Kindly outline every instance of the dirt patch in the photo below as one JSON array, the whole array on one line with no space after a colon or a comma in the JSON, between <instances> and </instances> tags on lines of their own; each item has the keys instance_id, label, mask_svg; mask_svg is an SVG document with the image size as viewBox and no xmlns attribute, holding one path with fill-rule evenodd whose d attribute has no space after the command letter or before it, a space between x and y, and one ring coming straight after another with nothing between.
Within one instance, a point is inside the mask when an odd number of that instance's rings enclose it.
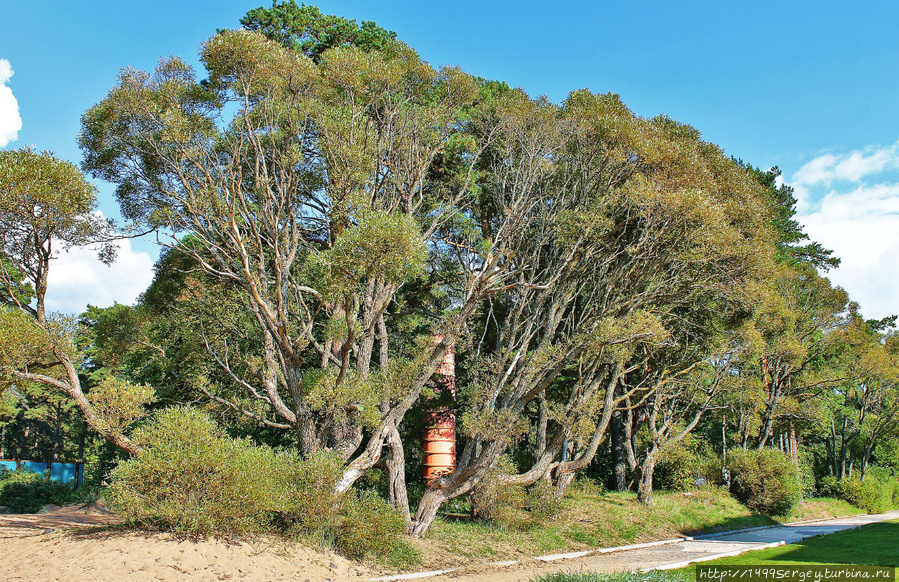
<instances>
[{"instance_id":1,"label":"dirt patch","mask_svg":"<svg viewBox=\"0 0 899 582\"><path fill-rule=\"evenodd\" d=\"M126 531L116 527L119 521L116 516L100 510L72 506L37 515L0 515L0 535L4 557L4 567L0 574L0 579L11 581L80 581L101 582L175 580L205 581L210 580L293 580L315 582L329 581L333 582L366 580L381 573L331 553L318 552L304 545L268 539L231 542L216 539L188 540L167 534Z\"/></svg>"}]
</instances>

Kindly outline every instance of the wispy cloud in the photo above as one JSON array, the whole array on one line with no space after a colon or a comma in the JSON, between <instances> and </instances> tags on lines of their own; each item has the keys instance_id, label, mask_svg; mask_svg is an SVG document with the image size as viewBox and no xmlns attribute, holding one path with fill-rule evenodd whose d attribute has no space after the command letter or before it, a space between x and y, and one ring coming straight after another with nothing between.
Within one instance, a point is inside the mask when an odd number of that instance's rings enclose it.
<instances>
[{"instance_id":1,"label":"wispy cloud","mask_svg":"<svg viewBox=\"0 0 899 582\"><path fill-rule=\"evenodd\" d=\"M154 274L152 257L147 253L133 251L130 240L119 241L116 261L110 266L106 266L98 260L95 252L86 248L75 248L62 252L53 261L50 269L46 302L48 310L74 314L79 314L90 304L100 307L109 307L115 302L130 304L150 285Z\"/></svg>"},{"instance_id":2,"label":"wispy cloud","mask_svg":"<svg viewBox=\"0 0 899 582\"><path fill-rule=\"evenodd\" d=\"M5 59L0 59L0 147L6 147L10 141L15 141L18 137L18 132L22 127L22 121L19 112L18 103L11 89L7 84L14 73L11 65L9 61Z\"/></svg>"},{"instance_id":3,"label":"wispy cloud","mask_svg":"<svg viewBox=\"0 0 899 582\"><path fill-rule=\"evenodd\" d=\"M855 183L870 175L875 175L887 170L899 168L899 141L895 144L887 147L870 147L863 150L856 150L846 154L826 154L818 157L802 166L793 177L793 181L804 186L813 186L817 185L830 186L836 182L846 182Z\"/></svg>"},{"instance_id":4,"label":"wispy cloud","mask_svg":"<svg viewBox=\"0 0 899 582\"><path fill-rule=\"evenodd\" d=\"M846 153L832 153L820 156L802 166L789 180L796 190L798 218L811 238L834 250L842 260L841 266L829 274L833 282L847 289L852 299L860 303L864 314L870 317L882 317L899 312L899 177L894 173L899 167L899 142L891 146L871 147Z\"/></svg>"}]
</instances>

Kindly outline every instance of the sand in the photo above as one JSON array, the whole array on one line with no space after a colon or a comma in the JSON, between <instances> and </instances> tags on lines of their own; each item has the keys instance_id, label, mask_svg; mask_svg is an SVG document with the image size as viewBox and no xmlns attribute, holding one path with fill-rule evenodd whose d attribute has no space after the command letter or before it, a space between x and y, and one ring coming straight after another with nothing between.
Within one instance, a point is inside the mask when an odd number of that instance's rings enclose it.
<instances>
[{"instance_id":1,"label":"sand","mask_svg":"<svg viewBox=\"0 0 899 582\"><path fill-rule=\"evenodd\" d=\"M0 515L0 580L89 582L122 581L292 580L315 582L337 582L366 580L380 573L334 554L319 552L302 545L262 539L252 541L190 540L167 534L131 532L116 529L117 518L108 512L71 506L36 515Z\"/></svg>"}]
</instances>

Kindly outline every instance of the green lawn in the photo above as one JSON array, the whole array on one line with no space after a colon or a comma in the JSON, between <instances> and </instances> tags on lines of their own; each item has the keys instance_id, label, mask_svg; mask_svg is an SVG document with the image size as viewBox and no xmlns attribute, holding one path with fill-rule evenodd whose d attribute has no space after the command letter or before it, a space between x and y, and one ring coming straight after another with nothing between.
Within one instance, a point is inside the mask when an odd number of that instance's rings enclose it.
<instances>
[{"instance_id":1,"label":"green lawn","mask_svg":"<svg viewBox=\"0 0 899 582\"><path fill-rule=\"evenodd\" d=\"M899 519L870 525L856 529L806 539L799 543L758 551L751 551L741 555L702 563L703 566L715 565L768 566L802 565L806 566L851 564L899 567ZM538 578L534 582L693 582L695 578L695 565L680 570L661 572L633 573L558 573Z\"/></svg>"},{"instance_id":2,"label":"green lawn","mask_svg":"<svg viewBox=\"0 0 899 582\"><path fill-rule=\"evenodd\" d=\"M703 563L703 565L817 565L844 564L890 566L899 567L899 519L869 525L824 536L809 538L801 542L770 549L748 552L742 555Z\"/></svg>"}]
</instances>

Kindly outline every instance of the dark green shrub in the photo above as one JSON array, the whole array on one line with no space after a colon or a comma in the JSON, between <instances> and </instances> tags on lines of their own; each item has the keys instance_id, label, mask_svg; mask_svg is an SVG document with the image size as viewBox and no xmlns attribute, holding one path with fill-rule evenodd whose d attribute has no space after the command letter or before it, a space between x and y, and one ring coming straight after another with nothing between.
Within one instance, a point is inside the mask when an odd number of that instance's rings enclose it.
<instances>
[{"instance_id":1,"label":"dark green shrub","mask_svg":"<svg viewBox=\"0 0 899 582\"><path fill-rule=\"evenodd\" d=\"M381 562L400 568L417 563L420 559L419 553L404 541L406 521L384 500L371 493L351 495L351 502L345 503L335 522L334 545L339 552L351 558L358 559L377 557Z\"/></svg>"},{"instance_id":2,"label":"dark green shrub","mask_svg":"<svg viewBox=\"0 0 899 582\"><path fill-rule=\"evenodd\" d=\"M766 515L784 515L790 513L801 500L801 488L796 469L790 456L786 453L775 449L751 450L734 449L728 453L728 466L732 480L731 491L736 498L752 509Z\"/></svg>"},{"instance_id":3,"label":"dark green shrub","mask_svg":"<svg viewBox=\"0 0 899 582\"><path fill-rule=\"evenodd\" d=\"M846 478L839 481L840 492L843 499L868 513L884 513L893 507L896 484L896 479L888 474L879 473L875 470L871 472L862 479L855 477Z\"/></svg>"},{"instance_id":4,"label":"dark green shrub","mask_svg":"<svg viewBox=\"0 0 899 582\"><path fill-rule=\"evenodd\" d=\"M844 498L843 489L840 482L836 477L829 475L822 477L818 485L817 490L818 494L824 497L839 498Z\"/></svg>"},{"instance_id":5,"label":"dark green shrub","mask_svg":"<svg viewBox=\"0 0 899 582\"><path fill-rule=\"evenodd\" d=\"M136 457L121 464L112 472L108 498L111 506L122 515L126 522L153 526L172 531L198 534L237 533L265 530L271 515L285 506L284 473L289 471L291 459L266 447L255 447L247 441L227 438L208 416L190 407L171 408L159 415L154 422L138 430L133 437L142 450Z\"/></svg>"},{"instance_id":6,"label":"dark green shrub","mask_svg":"<svg viewBox=\"0 0 899 582\"><path fill-rule=\"evenodd\" d=\"M19 470L12 472L7 470L0 480L0 505L5 505L11 513L36 513L45 505L50 504L62 506L74 501L74 492L72 486L66 483L48 480L43 476L28 470Z\"/></svg>"},{"instance_id":7,"label":"dark green shrub","mask_svg":"<svg viewBox=\"0 0 899 582\"><path fill-rule=\"evenodd\" d=\"M818 485L819 493L825 496L840 498L857 507L869 513L881 513L899 506L899 481L887 468L872 466L863 480L857 476L849 477L839 480L832 476L823 477Z\"/></svg>"},{"instance_id":8,"label":"dark green shrub","mask_svg":"<svg viewBox=\"0 0 899 582\"><path fill-rule=\"evenodd\" d=\"M527 499L527 494L523 486L512 486L500 484L499 477L517 472L514 463L510 457L503 455L469 494L471 509L473 517L504 527L522 530L530 526L531 520L526 511Z\"/></svg>"},{"instance_id":9,"label":"dark green shrub","mask_svg":"<svg viewBox=\"0 0 899 582\"><path fill-rule=\"evenodd\" d=\"M228 438L207 415L195 409L179 407L164 411L134 434L134 438L141 448L137 456L120 464L112 473L107 496L111 506L130 524L200 535L228 535L258 532L296 535L330 544L353 558L375 558L402 566L418 558L403 538L404 520L384 502L373 495L360 497L354 492L336 494L335 487L341 468L340 459L330 455L319 455L303 460L293 453L277 451L266 446L255 446L247 440Z\"/></svg>"},{"instance_id":10,"label":"dark green shrub","mask_svg":"<svg viewBox=\"0 0 899 582\"><path fill-rule=\"evenodd\" d=\"M703 474L702 459L692 450L685 446L678 446L665 453L657 465L653 477L656 488L677 491L686 491L697 488L697 481L707 481Z\"/></svg>"},{"instance_id":11,"label":"dark green shrub","mask_svg":"<svg viewBox=\"0 0 899 582\"><path fill-rule=\"evenodd\" d=\"M799 478L802 495L806 497L814 496L817 490L814 468L814 458L812 454L807 451L801 451L799 458Z\"/></svg>"}]
</instances>

